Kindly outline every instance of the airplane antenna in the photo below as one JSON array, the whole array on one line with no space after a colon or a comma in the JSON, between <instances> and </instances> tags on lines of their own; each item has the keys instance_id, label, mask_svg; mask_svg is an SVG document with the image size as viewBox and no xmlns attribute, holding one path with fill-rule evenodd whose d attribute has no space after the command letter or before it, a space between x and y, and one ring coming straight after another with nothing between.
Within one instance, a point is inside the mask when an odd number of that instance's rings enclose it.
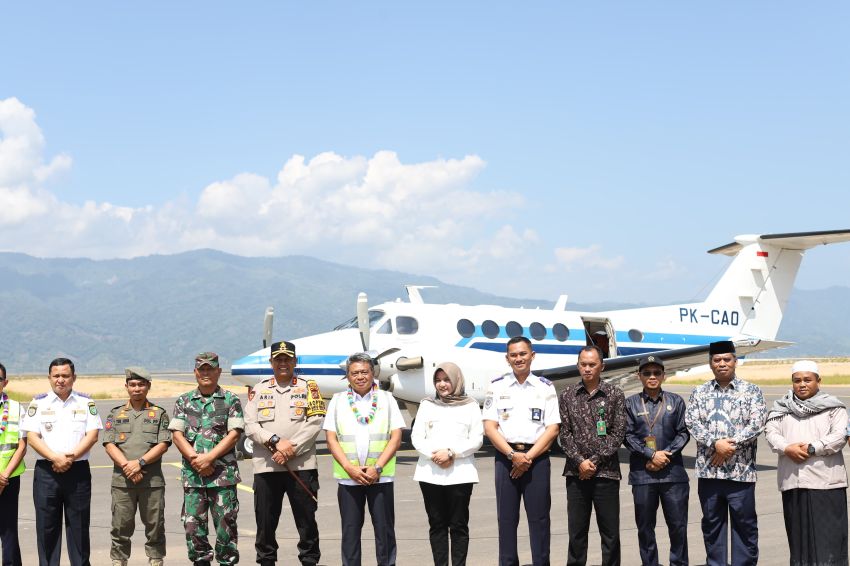
<instances>
[{"instance_id":1,"label":"airplane antenna","mask_svg":"<svg viewBox=\"0 0 850 566\"><path fill-rule=\"evenodd\" d=\"M270 306L265 310L264 323L263 339L262 343L264 348L269 347L271 343L272 339L273 330L274 308Z\"/></svg>"}]
</instances>

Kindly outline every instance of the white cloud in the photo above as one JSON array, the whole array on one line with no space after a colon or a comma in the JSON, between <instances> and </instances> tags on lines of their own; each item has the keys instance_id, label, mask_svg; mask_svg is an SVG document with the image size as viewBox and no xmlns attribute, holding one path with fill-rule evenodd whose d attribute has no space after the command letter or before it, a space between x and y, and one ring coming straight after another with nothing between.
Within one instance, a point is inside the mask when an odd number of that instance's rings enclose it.
<instances>
[{"instance_id":1,"label":"white cloud","mask_svg":"<svg viewBox=\"0 0 850 566\"><path fill-rule=\"evenodd\" d=\"M157 205L135 208L108 202L73 203L61 201L46 185L74 163L66 153L47 157L45 140L32 109L13 98L0 101L0 249L47 257L78 256L97 258L126 257L209 248L246 256L311 255L332 261L425 274L494 292L533 296L552 283L540 277L545 272L560 274L578 267L611 270L622 264L622 257L606 257L598 244L584 248L548 248L534 229L515 223L526 202L519 192L470 188L487 163L477 155L404 164L394 151L380 151L371 156L343 156L329 151L310 157L292 155L272 178L246 171L203 187L196 200L186 196ZM552 253L557 261L544 265Z\"/></svg>"},{"instance_id":2,"label":"white cloud","mask_svg":"<svg viewBox=\"0 0 850 566\"><path fill-rule=\"evenodd\" d=\"M555 248L554 253L556 261L556 266L552 266L550 269L555 270L559 267L568 271L578 268L594 268L604 270L613 270L618 268L622 265L624 260L623 256L606 257L602 255L602 247L597 244L586 247L563 247Z\"/></svg>"}]
</instances>

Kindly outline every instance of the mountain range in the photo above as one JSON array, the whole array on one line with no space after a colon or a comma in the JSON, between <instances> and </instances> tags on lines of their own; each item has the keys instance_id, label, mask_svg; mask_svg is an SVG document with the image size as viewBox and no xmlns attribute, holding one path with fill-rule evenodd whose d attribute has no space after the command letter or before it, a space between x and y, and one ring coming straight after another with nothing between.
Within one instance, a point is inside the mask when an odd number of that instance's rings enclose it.
<instances>
[{"instance_id":1,"label":"mountain range","mask_svg":"<svg viewBox=\"0 0 850 566\"><path fill-rule=\"evenodd\" d=\"M180 254L109 260L37 258L18 253L0 253L0 359L12 373L44 372L50 360L61 355L74 359L80 373L116 372L130 365L143 365L154 371L190 371L195 353L206 350L218 351L226 368L235 359L259 349L262 338L262 319L266 306L275 306L275 339L292 338L323 332L354 316L357 293L365 290L372 305L405 296L404 284L437 286L422 292L427 302L552 308L554 302L493 296L471 288L445 284L434 278L341 265L309 257L248 258L211 250L199 250ZM796 342L792 348L770 353L772 357L850 355L850 287L835 287L819 290L793 290L778 338ZM570 310L596 311L637 306L611 302L569 306Z\"/></svg>"}]
</instances>

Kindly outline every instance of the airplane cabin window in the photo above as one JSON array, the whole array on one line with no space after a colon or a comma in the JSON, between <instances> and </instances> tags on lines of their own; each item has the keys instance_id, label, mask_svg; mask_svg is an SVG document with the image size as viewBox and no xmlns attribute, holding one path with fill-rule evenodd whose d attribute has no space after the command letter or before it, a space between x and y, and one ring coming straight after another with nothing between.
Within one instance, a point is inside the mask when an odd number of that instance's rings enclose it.
<instances>
[{"instance_id":1,"label":"airplane cabin window","mask_svg":"<svg viewBox=\"0 0 850 566\"><path fill-rule=\"evenodd\" d=\"M569 330L564 324L560 323L556 323L552 329L554 335L557 340L562 342L567 340L569 336Z\"/></svg>"},{"instance_id":2,"label":"airplane cabin window","mask_svg":"<svg viewBox=\"0 0 850 566\"><path fill-rule=\"evenodd\" d=\"M496 338L499 334L499 325L495 322L491 320L486 320L481 324L482 331L485 336L490 339Z\"/></svg>"},{"instance_id":3,"label":"airplane cabin window","mask_svg":"<svg viewBox=\"0 0 850 566\"><path fill-rule=\"evenodd\" d=\"M631 329L628 333L629 338L633 342L642 342L644 338L644 334L640 330L636 329Z\"/></svg>"},{"instance_id":4,"label":"airplane cabin window","mask_svg":"<svg viewBox=\"0 0 850 566\"><path fill-rule=\"evenodd\" d=\"M465 338L470 338L475 332L475 324L471 321L467 319L460 319L457 323L457 330L460 335Z\"/></svg>"},{"instance_id":5,"label":"airplane cabin window","mask_svg":"<svg viewBox=\"0 0 850 566\"><path fill-rule=\"evenodd\" d=\"M399 335L414 335L418 330L418 320L409 316L398 316L396 319L396 330Z\"/></svg>"},{"instance_id":6,"label":"airplane cabin window","mask_svg":"<svg viewBox=\"0 0 850 566\"><path fill-rule=\"evenodd\" d=\"M530 334L534 340L544 340L546 337L546 329L544 325L538 322L533 322L530 326Z\"/></svg>"},{"instance_id":7,"label":"airplane cabin window","mask_svg":"<svg viewBox=\"0 0 850 566\"><path fill-rule=\"evenodd\" d=\"M378 334L391 334L392 332L392 323L390 319L389 319L375 332Z\"/></svg>"},{"instance_id":8,"label":"airplane cabin window","mask_svg":"<svg viewBox=\"0 0 850 566\"><path fill-rule=\"evenodd\" d=\"M523 332L523 328L522 325L515 321L509 321L506 325L506 331L509 338L513 338L518 336L522 336Z\"/></svg>"}]
</instances>

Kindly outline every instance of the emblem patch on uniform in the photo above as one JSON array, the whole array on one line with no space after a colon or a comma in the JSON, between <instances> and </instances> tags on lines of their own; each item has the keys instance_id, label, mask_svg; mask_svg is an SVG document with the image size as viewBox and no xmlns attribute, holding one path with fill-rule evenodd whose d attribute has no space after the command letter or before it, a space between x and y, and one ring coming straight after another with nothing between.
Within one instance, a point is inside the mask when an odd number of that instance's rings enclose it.
<instances>
[{"instance_id":1,"label":"emblem patch on uniform","mask_svg":"<svg viewBox=\"0 0 850 566\"><path fill-rule=\"evenodd\" d=\"M52 431L53 427L53 423L49 422L48 422L44 424L45 430L48 432Z\"/></svg>"},{"instance_id":2,"label":"emblem patch on uniform","mask_svg":"<svg viewBox=\"0 0 850 566\"><path fill-rule=\"evenodd\" d=\"M88 403L89 411L89 413L96 416L98 414L97 409L95 402L92 401Z\"/></svg>"},{"instance_id":3,"label":"emblem patch on uniform","mask_svg":"<svg viewBox=\"0 0 850 566\"><path fill-rule=\"evenodd\" d=\"M485 400L484 407L485 409L489 409L492 405L493 400L492 396L488 396Z\"/></svg>"},{"instance_id":4,"label":"emblem patch on uniform","mask_svg":"<svg viewBox=\"0 0 850 566\"><path fill-rule=\"evenodd\" d=\"M302 408L298 408L295 410L295 414L298 416L303 415L304 413L304 409Z\"/></svg>"},{"instance_id":5,"label":"emblem patch on uniform","mask_svg":"<svg viewBox=\"0 0 850 566\"><path fill-rule=\"evenodd\" d=\"M105 430L110 430L112 427L113 426L113 422L111 418L108 418L104 426Z\"/></svg>"},{"instance_id":6,"label":"emblem patch on uniform","mask_svg":"<svg viewBox=\"0 0 850 566\"><path fill-rule=\"evenodd\" d=\"M263 416L267 416L270 414L270 410L268 409L264 409L261 411L261 415Z\"/></svg>"},{"instance_id":7,"label":"emblem patch on uniform","mask_svg":"<svg viewBox=\"0 0 850 566\"><path fill-rule=\"evenodd\" d=\"M156 411L152 410L148 412L148 417L151 418L155 418L156 416Z\"/></svg>"},{"instance_id":8,"label":"emblem patch on uniform","mask_svg":"<svg viewBox=\"0 0 850 566\"><path fill-rule=\"evenodd\" d=\"M313 380L309 380L307 390L307 405L306 414L308 417L317 416L322 416L326 414L326 409L324 401L319 390L317 382Z\"/></svg>"},{"instance_id":9,"label":"emblem patch on uniform","mask_svg":"<svg viewBox=\"0 0 850 566\"><path fill-rule=\"evenodd\" d=\"M37 410L37 406L32 404L28 407L27 415L31 417L35 415Z\"/></svg>"},{"instance_id":10,"label":"emblem patch on uniform","mask_svg":"<svg viewBox=\"0 0 850 566\"><path fill-rule=\"evenodd\" d=\"M118 441L124 441L126 438L126 434L124 433L119 433Z\"/></svg>"}]
</instances>

